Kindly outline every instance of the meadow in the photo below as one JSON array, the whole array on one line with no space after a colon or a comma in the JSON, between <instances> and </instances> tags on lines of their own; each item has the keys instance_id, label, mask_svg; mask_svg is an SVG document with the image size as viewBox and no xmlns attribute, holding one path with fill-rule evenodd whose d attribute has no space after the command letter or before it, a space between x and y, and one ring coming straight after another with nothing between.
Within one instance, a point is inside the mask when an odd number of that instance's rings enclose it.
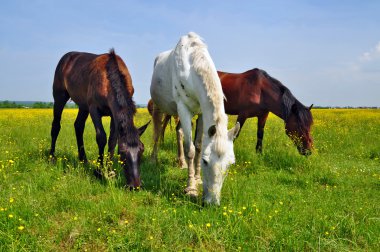
<instances>
[{"instance_id":1,"label":"meadow","mask_svg":"<svg viewBox=\"0 0 380 252\"><path fill-rule=\"evenodd\" d=\"M338 109L313 109L314 123L312 130L315 148L313 154L307 158L299 155L291 140L285 135L283 121L273 115L269 117L266 128L262 155L255 154L257 119L249 119L235 143L236 164L231 167L223 187L221 207L202 207L201 199L190 199L182 193L186 183L187 171L177 168L174 125L167 129L165 140L159 153L159 161L156 166L149 158L152 151L152 124L141 138L145 145L145 152L141 167L143 189L139 191L130 191L124 188L123 175L103 182L94 178L91 170L96 167L97 149L94 129L91 120L87 121L85 132L85 145L90 164L86 166L78 162L74 126L77 109L66 109L63 114L61 131L57 141L56 162L49 162L48 153L50 146L51 109L0 109L0 251L211 251L379 251L380 240L380 110ZM146 109L139 109L135 121L136 125L141 126L150 119ZM229 126L234 125L236 117L229 117ZM109 131L109 118L104 118L104 123ZM119 164L115 162L111 166L120 172Z\"/></svg>"}]
</instances>

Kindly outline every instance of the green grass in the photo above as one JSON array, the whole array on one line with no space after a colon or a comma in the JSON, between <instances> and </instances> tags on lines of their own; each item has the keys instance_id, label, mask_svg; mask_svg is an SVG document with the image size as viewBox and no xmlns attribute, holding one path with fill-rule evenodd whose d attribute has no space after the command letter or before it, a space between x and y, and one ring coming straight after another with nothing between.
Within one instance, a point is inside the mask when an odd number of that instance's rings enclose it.
<instances>
[{"instance_id":1,"label":"green grass","mask_svg":"<svg viewBox=\"0 0 380 252\"><path fill-rule=\"evenodd\" d=\"M0 251L163 251L320 251L378 251L380 244L380 110L313 110L315 124L312 133L315 145L315 152L308 158L299 155L289 138L285 135L283 122L272 114L268 120L264 138L263 155L255 154L257 118L248 120L235 144L236 164L231 167L222 191L221 207L202 207L200 199L191 199L182 194L186 184L187 171L177 168L174 125L172 130L168 129L159 156L160 161L156 167L149 159L152 148L152 125L148 128L142 138L145 148L141 171L144 189L138 192L125 190L123 176L106 182L95 179L91 171L96 165L84 166L78 162L74 129L76 109L64 110L61 132L57 142L57 163L48 162L47 154L50 146L50 128L53 110L1 109L0 117ZM85 132L85 143L88 159L96 161L97 149L93 124L88 119ZM146 110L139 109L136 120L136 125L142 125L150 119ZM230 128L237 118L230 117ZM104 119L107 129L110 119ZM120 167L114 163L115 168L120 171Z\"/></svg>"}]
</instances>

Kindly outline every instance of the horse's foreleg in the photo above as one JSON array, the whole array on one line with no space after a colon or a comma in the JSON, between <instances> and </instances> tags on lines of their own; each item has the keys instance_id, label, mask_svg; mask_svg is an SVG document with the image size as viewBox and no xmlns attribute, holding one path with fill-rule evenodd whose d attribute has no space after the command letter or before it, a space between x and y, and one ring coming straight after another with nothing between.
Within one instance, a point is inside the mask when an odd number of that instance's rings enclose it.
<instances>
[{"instance_id":1,"label":"horse's foreleg","mask_svg":"<svg viewBox=\"0 0 380 252\"><path fill-rule=\"evenodd\" d=\"M102 124L101 117L96 107L92 106L91 108L90 106L90 113L96 132L96 139L98 146L99 151L98 160L98 164L99 162L102 167L103 163L103 160L104 150L106 143L107 139L105 131ZM95 174L97 176L101 176L101 172L100 174L98 169L97 171L96 169Z\"/></svg>"},{"instance_id":2,"label":"horse's foreleg","mask_svg":"<svg viewBox=\"0 0 380 252\"><path fill-rule=\"evenodd\" d=\"M268 114L268 112L258 117L257 137L257 141L256 150L257 153L262 153L262 143L264 135L264 129L269 112Z\"/></svg>"},{"instance_id":3,"label":"horse's foreleg","mask_svg":"<svg viewBox=\"0 0 380 252\"><path fill-rule=\"evenodd\" d=\"M51 157L54 157L56 142L58 136L60 131L61 126L60 124L62 112L67 101L68 101L69 97L68 93L66 92L65 92L57 94L57 93L52 94L54 95L54 107L53 112L54 116L52 124L51 133L51 146L50 153Z\"/></svg>"},{"instance_id":4,"label":"horse's foreleg","mask_svg":"<svg viewBox=\"0 0 380 252\"><path fill-rule=\"evenodd\" d=\"M185 190L186 193L191 196L198 196L197 184L195 178L194 160L195 152L195 147L192 141L192 131L191 122L192 116L185 105L181 103L177 103L177 108L180 120L184 135L184 144L185 144L184 148L186 160L188 164L188 180L187 187Z\"/></svg>"},{"instance_id":5,"label":"horse's foreleg","mask_svg":"<svg viewBox=\"0 0 380 252\"><path fill-rule=\"evenodd\" d=\"M78 114L74 124L74 126L76 134L77 144L78 150L79 160L84 162L87 163L87 160L85 152L83 138L83 134L85 126L85 123L89 113L89 112L90 111L79 108Z\"/></svg>"},{"instance_id":6,"label":"horse's foreleg","mask_svg":"<svg viewBox=\"0 0 380 252\"><path fill-rule=\"evenodd\" d=\"M112 116L111 115L110 129L110 133L108 142L108 146L109 158L112 159L114 154L115 146L116 148L117 139L116 128L114 120Z\"/></svg>"},{"instance_id":7,"label":"horse's foreleg","mask_svg":"<svg viewBox=\"0 0 380 252\"><path fill-rule=\"evenodd\" d=\"M198 115L198 118L196 122L195 139L194 138L195 152L196 150L194 162L195 164L195 179L197 182L197 184L202 184L201 176L200 171L201 173L201 163L200 165L201 159L202 137L203 131L203 122L202 115Z\"/></svg>"},{"instance_id":8,"label":"horse's foreleg","mask_svg":"<svg viewBox=\"0 0 380 252\"><path fill-rule=\"evenodd\" d=\"M179 120L176 127L177 143L177 155L178 161L180 168L188 168L188 166L185 159L184 153L183 140L184 136L183 134L183 130L181 126L181 122Z\"/></svg>"}]
</instances>

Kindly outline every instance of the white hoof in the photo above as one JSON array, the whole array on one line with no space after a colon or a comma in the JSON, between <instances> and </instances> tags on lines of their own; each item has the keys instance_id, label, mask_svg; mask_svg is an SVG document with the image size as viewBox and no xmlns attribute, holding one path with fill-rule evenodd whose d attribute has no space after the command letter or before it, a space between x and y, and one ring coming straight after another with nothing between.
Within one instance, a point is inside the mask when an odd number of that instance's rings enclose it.
<instances>
[{"instance_id":1,"label":"white hoof","mask_svg":"<svg viewBox=\"0 0 380 252\"><path fill-rule=\"evenodd\" d=\"M198 196L198 192L197 189L191 187L187 187L185 190L186 195L188 195L192 197L196 197Z\"/></svg>"},{"instance_id":2,"label":"white hoof","mask_svg":"<svg viewBox=\"0 0 380 252\"><path fill-rule=\"evenodd\" d=\"M116 174L114 170L113 170L108 173L108 178L111 179L116 177Z\"/></svg>"},{"instance_id":3,"label":"white hoof","mask_svg":"<svg viewBox=\"0 0 380 252\"><path fill-rule=\"evenodd\" d=\"M183 161L179 160L179 165L180 169L187 169L188 167L187 162L183 160L181 160Z\"/></svg>"}]
</instances>

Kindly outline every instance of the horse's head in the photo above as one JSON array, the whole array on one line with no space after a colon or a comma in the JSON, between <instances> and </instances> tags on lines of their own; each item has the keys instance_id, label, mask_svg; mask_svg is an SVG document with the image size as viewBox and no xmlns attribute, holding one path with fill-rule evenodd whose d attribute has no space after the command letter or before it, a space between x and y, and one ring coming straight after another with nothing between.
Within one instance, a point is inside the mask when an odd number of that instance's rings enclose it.
<instances>
[{"instance_id":1,"label":"horse's head","mask_svg":"<svg viewBox=\"0 0 380 252\"><path fill-rule=\"evenodd\" d=\"M140 173L140 168L139 170L142 155L144 151L144 145L141 141L139 137L144 133L150 121L148 123L136 130L138 134L137 138L138 140L132 145L128 144L128 135L124 135L119 137L119 153L126 179L127 185L130 189L137 189L141 186Z\"/></svg>"},{"instance_id":2,"label":"horse's head","mask_svg":"<svg viewBox=\"0 0 380 252\"><path fill-rule=\"evenodd\" d=\"M201 165L203 172L203 199L204 203L209 204L213 204L220 205L220 196L223 183L224 179L227 174L228 168L231 164L235 163L235 157L233 147L233 141L237 135L240 129L240 125L241 124L237 123L234 128L228 131L227 141L220 143L217 138L216 133L216 125L211 126L206 134L204 134L202 150L203 149ZM222 148L224 151L218 151L217 148ZM223 146L216 146L219 144L223 144Z\"/></svg>"},{"instance_id":3,"label":"horse's head","mask_svg":"<svg viewBox=\"0 0 380 252\"><path fill-rule=\"evenodd\" d=\"M313 140L310 134L311 126L313 122L311 111L312 105L308 108L304 106L300 103L294 103L291 108L291 112L288 117L285 123L286 134L289 136L296 145L298 150L300 154L305 155L310 155L313 147Z\"/></svg>"}]
</instances>

